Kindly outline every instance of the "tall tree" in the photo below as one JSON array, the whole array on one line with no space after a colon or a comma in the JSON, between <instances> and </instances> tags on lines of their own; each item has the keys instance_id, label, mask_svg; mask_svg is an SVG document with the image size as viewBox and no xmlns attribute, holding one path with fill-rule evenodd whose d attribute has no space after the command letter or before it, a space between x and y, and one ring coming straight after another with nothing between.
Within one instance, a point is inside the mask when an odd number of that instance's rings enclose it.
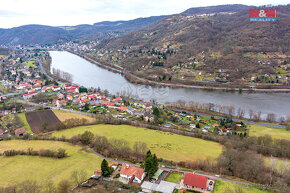
<instances>
[{"instance_id":1,"label":"tall tree","mask_svg":"<svg viewBox=\"0 0 290 193\"><path fill-rule=\"evenodd\" d=\"M104 158L101 164L102 175L105 177L109 177L111 174L110 169L108 165L108 163Z\"/></svg>"}]
</instances>

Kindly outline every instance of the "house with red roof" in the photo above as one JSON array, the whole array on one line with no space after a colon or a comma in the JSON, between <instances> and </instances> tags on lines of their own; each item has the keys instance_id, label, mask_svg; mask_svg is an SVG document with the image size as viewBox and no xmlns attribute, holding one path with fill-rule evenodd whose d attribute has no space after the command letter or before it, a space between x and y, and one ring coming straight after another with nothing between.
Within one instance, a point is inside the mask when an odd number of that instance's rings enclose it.
<instances>
[{"instance_id":1,"label":"house with red roof","mask_svg":"<svg viewBox=\"0 0 290 193\"><path fill-rule=\"evenodd\" d=\"M56 106L59 107L67 106L66 105L66 101L64 100L57 100L56 102Z\"/></svg>"},{"instance_id":2,"label":"house with red roof","mask_svg":"<svg viewBox=\"0 0 290 193\"><path fill-rule=\"evenodd\" d=\"M213 186L214 180L212 180L204 176L203 176L193 173L186 172L183 180L181 180L180 185L182 189L186 189L193 190L201 192L210 193L210 192L213 188Z\"/></svg>"},{"instance_id":3,"label":"house with red roof","mask_svg":"<svg viewBox=\"0 0 290 193\"><path fill-rule=\"evenodd\" d=\"M136 167L123 163L120 172L120 176L128 181L128 183L133 182L138 183L140 184L146 175L146 172L145 174L144 169Z\"/></svg>"},{"instance_id":4,"label":"house with red roof","mask_svg":"<svg viewBox=\"0 0 290 193\"><path fill-rule=\"evenodd\" d=\"M14 131L15 135L20 136L24 136L26 133L27 132L25 128L20 128L18 129L17 129Z\"/></svg>"}]
</instances>

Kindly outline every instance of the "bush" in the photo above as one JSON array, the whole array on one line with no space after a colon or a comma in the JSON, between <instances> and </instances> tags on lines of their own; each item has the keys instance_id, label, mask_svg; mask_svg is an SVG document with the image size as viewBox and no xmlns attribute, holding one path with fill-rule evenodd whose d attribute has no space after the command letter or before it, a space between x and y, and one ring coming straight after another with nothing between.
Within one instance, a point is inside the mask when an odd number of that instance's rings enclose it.
<instances>
[{"instance_id":1,"label":"bush","mask_svg":"<svg viewBox=\"0 0 290 193\"><path fill-rule=\"evenodd\" d=\"M115 175L114 178L119 178L120 177L120 173L119 173Z\"/></svg>"}]
</instances>

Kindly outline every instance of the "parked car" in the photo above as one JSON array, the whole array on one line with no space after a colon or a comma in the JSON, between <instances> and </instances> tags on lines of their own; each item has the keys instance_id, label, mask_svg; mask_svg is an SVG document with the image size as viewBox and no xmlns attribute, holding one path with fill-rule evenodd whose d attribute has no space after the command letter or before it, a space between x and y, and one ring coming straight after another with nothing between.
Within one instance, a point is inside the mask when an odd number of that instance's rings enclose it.
<instances>
[{"instance_id":1,"label":"parked car","mask_svg":"<svg viewBox=\"0 0 290 193\"><path fill-rule=\"evenodd\" d=\"M211 181L210 180L209 185L213 185L213 181Z\"/></svg>"}]
</instances>

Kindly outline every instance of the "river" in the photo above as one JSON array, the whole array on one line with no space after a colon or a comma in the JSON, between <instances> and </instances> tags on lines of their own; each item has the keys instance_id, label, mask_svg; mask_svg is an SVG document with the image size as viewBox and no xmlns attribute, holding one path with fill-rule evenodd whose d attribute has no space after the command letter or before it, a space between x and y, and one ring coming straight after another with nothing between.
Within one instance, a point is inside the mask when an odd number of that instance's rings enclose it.
<instances>
[{"instance_id":1,"label":"river","mask_svg":"<svg viewBox=\"0 0 290 193\"><path fill-rule=\"evenodd\" d=\"M92 87L96 88L100 87L102 90L107 89L112 94L125 93L140 99L147 101L149 101L153 99L159 103L172 102L179 100L192 101L203 103L211 103L223 105L229 105L234 104L235 109L242 108L247 112L251 109L257 111L261 111L264 116L269 113L274 113L280 116L290 115L290 93L250 93L228 92L215 90L211 91L202 89L190 88L155 87L129 83L121 74L111 72L96 65L76 55L62 51L49 51L52 58L51 68L59 69L72 75L73 82L86 87Z\"/></svg>"}]
</instances>

